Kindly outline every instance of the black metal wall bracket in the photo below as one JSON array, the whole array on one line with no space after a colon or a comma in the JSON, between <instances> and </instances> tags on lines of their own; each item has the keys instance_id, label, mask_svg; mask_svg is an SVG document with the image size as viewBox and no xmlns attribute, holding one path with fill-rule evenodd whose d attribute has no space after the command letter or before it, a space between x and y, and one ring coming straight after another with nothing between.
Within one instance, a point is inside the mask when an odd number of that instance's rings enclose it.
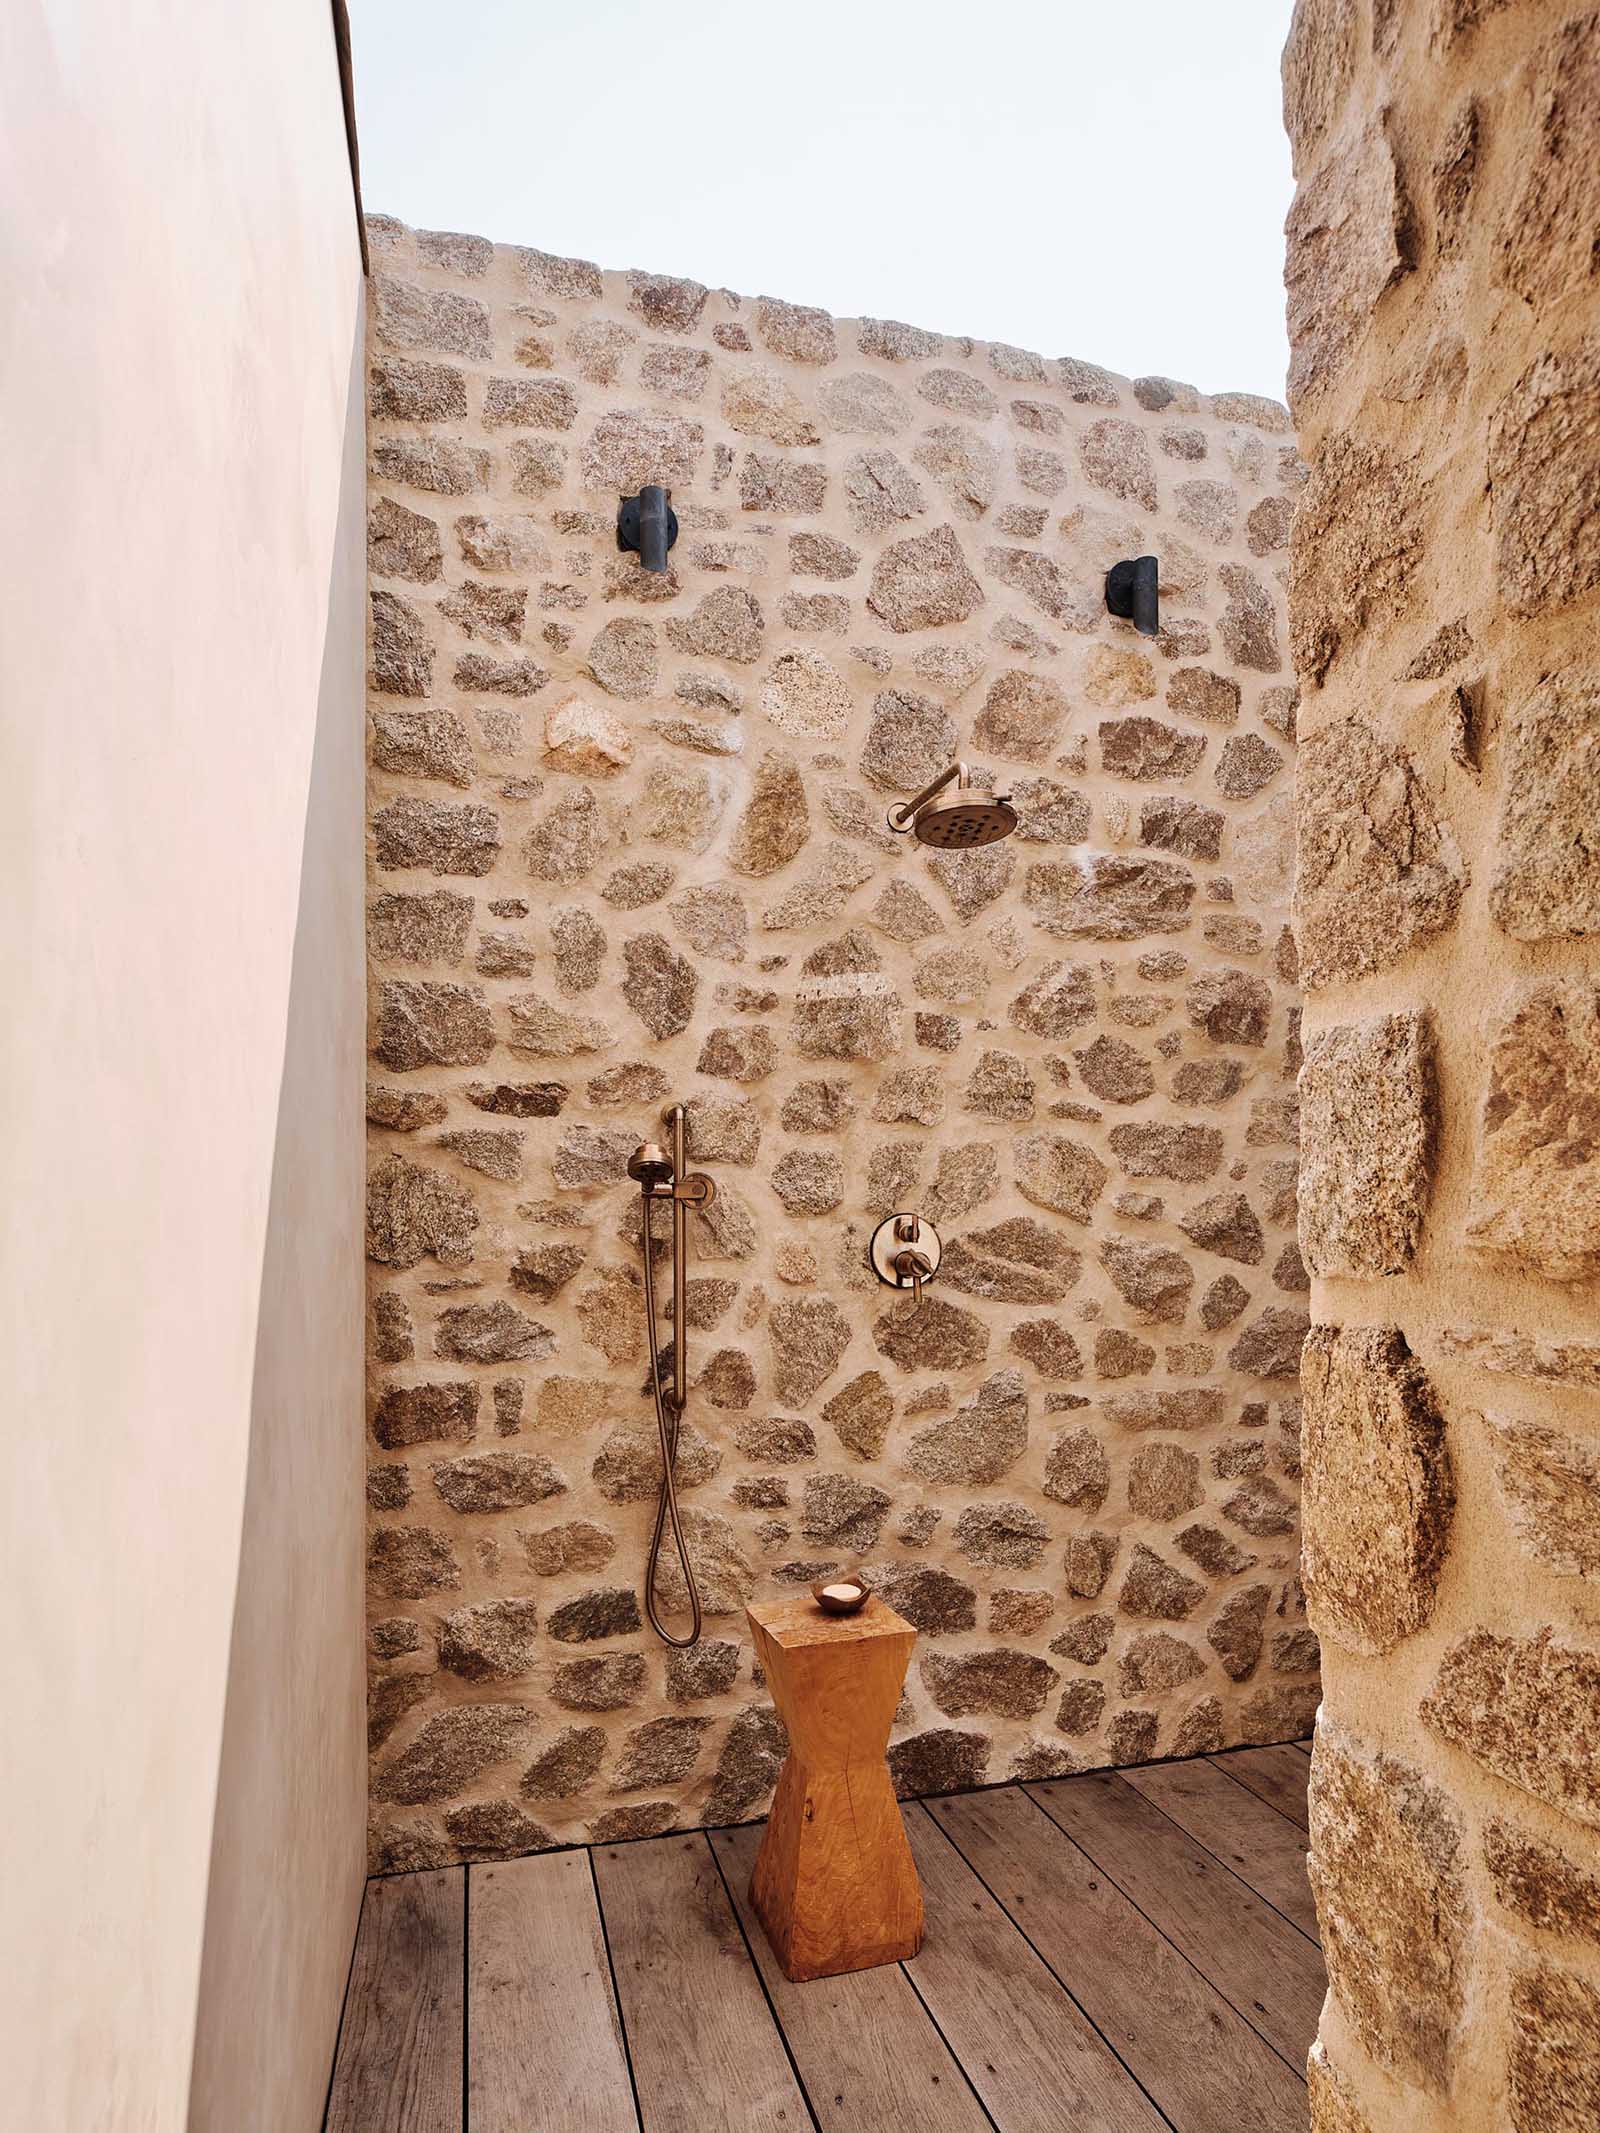
<instances>
[{"instance_id":1,"label":"black metal wall bracket","mask_svg":"<svg viewBox=\"0 0 1600 2133\"><path fill-rule=\"evenodd\" d=\"M1159 634L1159 566L1157 557L1147 556L1116 562L1106 575L1105 601L1108 612L1114 616L1131 621L1140 634L1153 637Z\"/></svg>"},{"instance_id":2,"label":"black metal wall bracket","mask_svg":"<svg viewBox=\"0 0 1600 2133\"><path fill-rule=\"evenodd\" d=\"M670 491L661 485L644 485L637 495L622 498L618 512L617 539L619 550L638 552L645 570L661 574L668 570L667 555L677 539L679 529L676 515L670 507Z\"/></svg>"}]
</instances>

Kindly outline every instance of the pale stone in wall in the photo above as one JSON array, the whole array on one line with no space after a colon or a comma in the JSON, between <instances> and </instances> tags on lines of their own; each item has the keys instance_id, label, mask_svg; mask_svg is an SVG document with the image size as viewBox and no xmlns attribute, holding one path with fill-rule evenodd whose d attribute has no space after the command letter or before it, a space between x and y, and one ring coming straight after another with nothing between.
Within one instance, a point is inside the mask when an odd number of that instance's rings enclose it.
<instances>
[{"instance_id":1,"label":"pale stone in wall","mask_svg":"<svg viewBox=\"0 0 1600 2133\"><path fill-rule=\"evenodd\" d=\"M1441 1417L1425 1374L1396 1329L1356 1330L1315 1327L1307 1340L1303 1361L1305 1495L1303 1571L1311 1620L1320 1633L1368 1654L1384 1653L1427 1623L1449 1538L1456 1493Z\"/></svg>"},{"instance_id":2,"label":"pale stone in wall","mask_svg":"<svg viewBox=\"0 0 1600 2133\"><path fill-rule=\"evenodd\" d=\"M1366 1024L1333 1026L1312 1037L1300 1076L1301 1114L1305 1143L1300 1172L1300 1247L1311 1272L1322 1275L1394 1274L1402 1270L1419 1244L1430 1177L1437 1108L1432 1038L1424 1016L1392 1014Z\"/></svg>"},{"instance_id":3,"label":"pale stone in wall","mask_svg":"<svg viewBox=\"0 0 1600 2133\"><path fill-rule=\"evenodd\" d=\"M1470 1921L1461 1822L1446 1793L1414 1768L1382 1754L1371 1755L1326 1724L1319 1730L1310 1793L1311 1872L1332 1993L1367 2050L1405 2083L1440 2096L1450 2091L1466 1993L1466 1942Z\"/></svg>"}]
</instances>

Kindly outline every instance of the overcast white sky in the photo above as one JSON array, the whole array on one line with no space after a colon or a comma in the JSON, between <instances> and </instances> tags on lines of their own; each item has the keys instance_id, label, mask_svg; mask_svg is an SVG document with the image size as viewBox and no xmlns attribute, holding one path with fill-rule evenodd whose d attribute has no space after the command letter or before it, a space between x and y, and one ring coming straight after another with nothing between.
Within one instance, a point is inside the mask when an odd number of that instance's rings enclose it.
<instances>
[{"instance_id":1,"label":"overcast white sky","mask_svg":"<svg viewBox=\"0 0 1600 2133\"><path fill-rule=\"evenodd\" d=\"M459 230L823 306L838 315L870 313L1099 362L1123 373L1165 372L1200 386L1282 394L1285 368L1280 234L1292 187L1280 116L1278 61L1292 0L802 0L350 0L365 202L419 226Z\"/></svg>"}]
</instances>

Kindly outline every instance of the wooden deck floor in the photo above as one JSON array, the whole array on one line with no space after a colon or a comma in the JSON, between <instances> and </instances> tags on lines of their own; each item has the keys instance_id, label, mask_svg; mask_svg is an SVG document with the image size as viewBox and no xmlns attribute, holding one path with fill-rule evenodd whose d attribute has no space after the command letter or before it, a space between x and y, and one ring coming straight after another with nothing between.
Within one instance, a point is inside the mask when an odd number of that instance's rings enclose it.
<instances>
[{"instance_id":1,"label":"wooden deck floor","mask_svg":"<svg viewBox=\"0 0 1600 2133\"><path fill-rule=\"evenodd\" d=\"M1307 1752L1291 1745L932 1799L905 1809L927 1907L927 1943L914 1961L796 1987L783 1978L745 1901L758 1825L375 1880L367 1891L328 2109L327 2133L968 2133L1302 2133L1308 2119L1303 2069L1324 1993L1324 1974L1304 1865Z\"/></svg>"}]
</instances>

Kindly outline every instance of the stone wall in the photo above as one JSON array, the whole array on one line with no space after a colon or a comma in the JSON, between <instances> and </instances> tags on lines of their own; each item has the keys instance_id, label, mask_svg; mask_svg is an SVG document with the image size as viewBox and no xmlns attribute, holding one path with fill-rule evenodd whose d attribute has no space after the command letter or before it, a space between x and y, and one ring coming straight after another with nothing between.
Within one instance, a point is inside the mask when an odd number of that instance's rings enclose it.
<instances>
[{"instance_id":1,"label":"stone wall","mask_svg":"<svg viewBox=\"0 0 1600 2133\"><path fill-rule=\"evenodd\" d=\"M1285 60L1286 113L1299 175L1287 255L1295 405L1311 472L1293 531L1292 637L1303 690L1296 924L1307 1000L1302 1241L1317 1321L1306 1352L1306 1581L1327 1667L1313 1776L1312 1862L1333 1985L1311 2067L1314 2122L1322 2133L1579 2133L1600 2123L1600 1559L1600 684L1600 307L1594 278L1600 210L1600 17L1572 5L1319 1L1298 8Z\"/></svg>"},{"instance_id":2,"label":"stone wall","mask_svg":"<svg viewBox=\"0 0 1600 2133\"><path fill-rule=\"evenodd\" d=\"M1293 1237L1298 1039L1288 908L1293 712L1281 587L1290 503L1304 474L1282 407L872 320L840 323L812 309L375 220L371 343L371 1615L374 1862L402 1866L758 1815L781 1751L743 1628L742 1602L863 1562L923 1634L892 1751L902 1788L923 1791L1304 1734L1317 1702L1316 1651L1297 1582L1298 1365L1306 1283ZM641 1625L640 1584L656 1483L629 1152L678 1096L719 1200L693 1227L691 1396L681 1467L711 1618L698 1651L672 1655ZM938 856L884 831L885 808L960 753L1022 810L1020 834L985 852ZM940 1224L946 1262L920 1312L870 1278L863 1250L878 1218L912 1206ZM616 551L617 496L651 478L670 483L683 532L664 578ZM1151 644L1104 614L1105 567L1148 548L1162 557L1165 631Z\"/></svg>"}]
</instances>

